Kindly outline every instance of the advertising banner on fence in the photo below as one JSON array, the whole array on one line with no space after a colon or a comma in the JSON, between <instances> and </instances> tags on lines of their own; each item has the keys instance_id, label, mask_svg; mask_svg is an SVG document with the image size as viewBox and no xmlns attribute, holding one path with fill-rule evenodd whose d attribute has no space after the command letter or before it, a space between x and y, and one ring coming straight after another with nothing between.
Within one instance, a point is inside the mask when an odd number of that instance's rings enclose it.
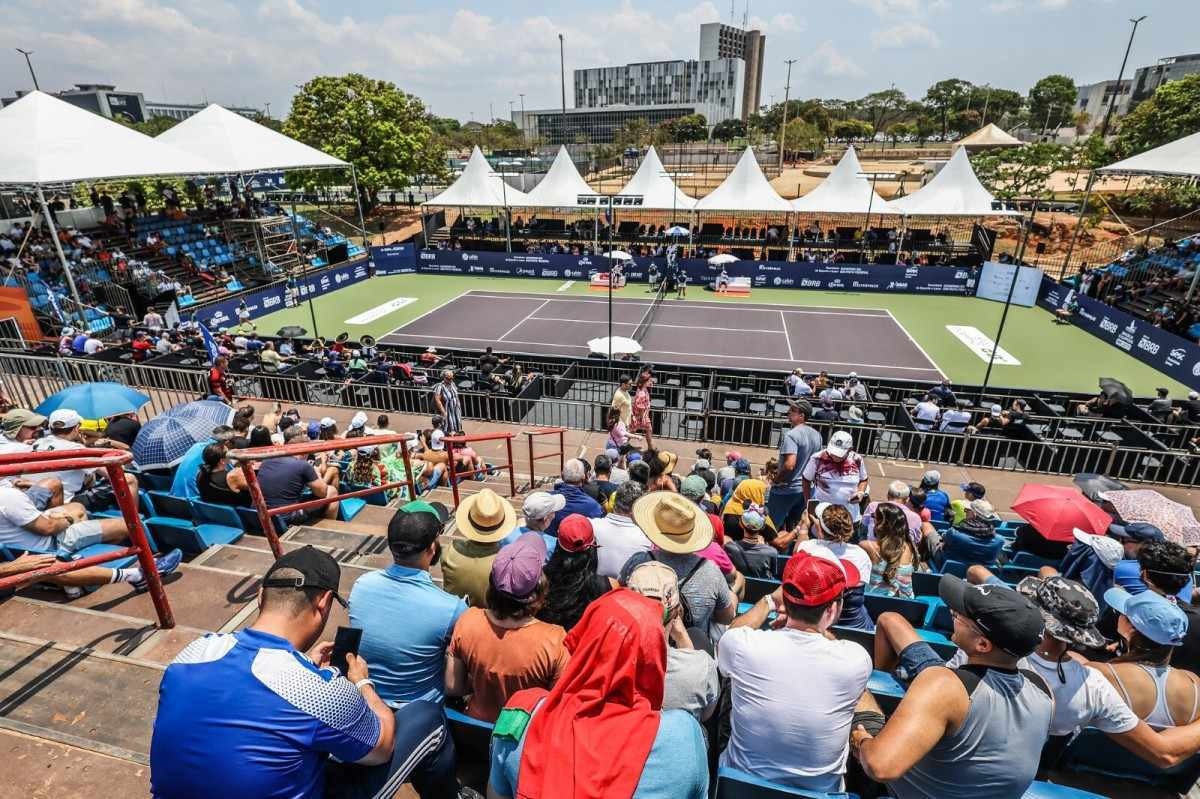
<instances>
[{"instance_id":1,"label":"advertising banner on fence","mask_svg":"<svg viewBox=\"0 0 1200 799\"><path fill-rule=\"evenodd\" d=\"M911 267L888 265L833 263L796 263L776 261L739 261L725 266L730 277L750 277L753 286L829 290L967 295L973 294L978 270L956 267ZM448 250L423 250L416 252L415 270L422 273L546 278L551 279L588 279L595 273L608 271L608 260L600 256L581 256ZM694 286L710 285L722 269L698 258L679 261ZM624 263L624 273L629 283L646 282L652 263L661 271L667 267L665 258L635 258ZM403 252L385 253L389 248L377 248L372 249L378 274L392 274L404 271Z\"/></svg>"},{"instance_id":2,"label":"advertising banner on fence","mask_svg":"<svg viewBox=\"0 0 1200 799\"><path fill-rule=\"evenodd\" d=\"M214 332L223 327L234 327L237 323L237 309L241 301L245 301L252 319L295 305L311 296L318 297L366 279L369 273L367 259L344 263L309 275L302 280L294 282L280 282L249 293L204 306L195 311L197 320Z\"/></svg>"},{"instance_id":3,"label":"advertising banner on fence","mask_svg":"<svg viewBox=\"0 0 1200 799\"><path fill-rule=\"evenodd\" d=\"M1149 322L1085 296L1078 295L1071 286L1044 278L1038 304L1042 307L1052 311L1065 306L1072 297L1078 302L1078 308L1072 319L1073 323L1091 334L1191 388L1200 390L1200 346L1177 335L1153 326Z\"/></svg>"},{"instance_id":4,"label":"advertising banner on fence","mask_svg":"<svg viewBox=\"0 0 1200 799\"><path fill-rule=\"evenodd\" d=\"M374 273L378 275L403 274L408 274L416 272L415 259L415 245L407 243L382 246L374 246L370 248L370 256L373 266Z\"/></svg>"},{"instance_id":5,"label":"advertising banner on fence","mask_svg":"<svg viewBox=\"0 0 1200 799\"><path fill-rule=\"evenodd\" d=\"M1007 300L1010 288L1012 288L1012 304L1031 307L1036 303L1041 285L1042 273L1038 268L1021 266L1017 275L1015 287L1012 282L1017 265L989 261L984 263L980 276L976 296L980 298L1002 302Z\"/></svg>"}]
</instances>

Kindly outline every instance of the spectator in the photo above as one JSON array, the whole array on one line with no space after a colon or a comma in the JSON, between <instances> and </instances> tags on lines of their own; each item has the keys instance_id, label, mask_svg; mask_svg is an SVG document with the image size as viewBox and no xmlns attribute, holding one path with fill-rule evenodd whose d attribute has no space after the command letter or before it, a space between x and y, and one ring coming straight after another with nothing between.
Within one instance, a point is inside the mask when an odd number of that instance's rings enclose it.
<instances>
[{"instance_id":1,"label":"spectator","mask_svg":"<svg viewBox=\"0 0 1200 799\"><path fill-rule=\"evenodd\" d=\"M909 523L901 507L891 503L884 503L877 506L873 514L874 541L863 542L862 547L870 555L872 563L869 587L872 592L903 598L913 598L912 574L920 565L917 547L913 540Z\"/></svg>"},{"instance_id":2,"label":"spectator","mask_svg":"<svg viewBox=\"0 0 1200 799\"><path fill-rule=\"evenodd\" d=\"M774 567L776 556L776 549L765 542L762 534L767 524L766 511L761 505L751 503L742 513L739 522L739 537L727 541L724 546L733 566L738 572L747 577L773 579L775 574Z\"/></svg>"},{"instance_id":3,"label":"spectator","mask_svg":"<svg viewBox=\"0 0 1200 799\"><path fill-rule=\"evenodd\" d=\"M1150 542L1161 542L1166 540L1162 531L1154 525L1144 522L1134 522L1124 525L1114 524L1109 527L1109 536L1115 538L1122 544L1124 557L1114 568L1114 585L1121 587L1133 594L1138 594L1148 589L1141 578L1141 567L1138 560L1141 549ZM1192 585L1190 580L1179 590L1177 598L1181 603L1190 604L1192 596Z\"/></svg>"},{"instance_id":4,"label":"spectator","mask_svg":"<svg viewBox=\"0 0 1200 799\"><path fill-rule=\"evenodd\" d=\"M644 366L637 377L635 391L631 404L631 420L628 426L630 432L644 435L648 449L652 447L651 392L654 382L652 371L649 366Z\"/></svg>"},{"instance_id":5,"label":"spectator","mask_svg":"<svg viewBox=\"0 0 1200 799\"><path fill-rule=\"evenodd\" d=\"M453 539L444 555L441 568L444 589L452 594L467 598L473 607L484 607L487 603L487 593L494 560L501 549L501 541L516 528L515 511L510 503L490 489L484 489L479 492L463 498L455 512L456 528L466 539Z\"/></svg>"},{"instance_id":6,"label":"spectator","mask_svg":"<svg viewBox=\"0 0 1200 799\"><path fill-rule=\"evenodd\" d=\"M584 492L598 501L602 506L606 506L618 485L612 481L612 461L607 454L601 453L596 456L593 463L593 477L584 487Z\"/></svg>"},{"instance_id":7,"label":"spectator","mask_svg":"<svg viewBox=\"0 0 1200 799\"><path fill-rule=\"evenodd\" d=\"M142 425L135 412L114 415L107 418L107 423L104 430L104 437L110 441L122 444L127 448L131 447Z\"/></svg>"},{"instance_id":8,"label":"spectator","mask_svg":"<svg viewBox=\"0 0 1200 799\"><path fill-rule=\"evenodd\" d=\"M943 378L939 384L930 389L928 393L944 407L948 407L953 404L956 404L956 397L951 387L951 381L947 378Z\"/></svg>"},{"instance_id":9,"label":"spectator","mask_svg":"<svg viewBox=\"0 0 1200 799\"><path fill-rule=\"evenodd\" d=\"M673 569L661 563L647 562L634 569L629 576L629 589L662 603L664 624L669 642L663 701L663 710L684 709L702 722L708 719L717 708L720 692L717 666L711 655L693 647L687 631L682 622L682 608L677 577Z\"/></svg>"},{"instance_id":10,"label":"spectator","mask_svg":"<svg viewBox=\"0 0 1200 799\"><path fill-rule=\"evenodd\" d=\"M865 608L864 591L872 573L872 560L867 550L852 542L855 531L849 512L843 507L826 503L819 503L809 517L801 536L810 536L797 544L796 551L804 551L835 563L843 570L846 578L846 590L843 596L842 611L837 624L858 629L871 630L874 626Z\"/></svg>"},{"instance_id":11,"label":"spectator","mask_svg":"<svg viewBox=\"0 0 1200 799\"><path fill-rule=\"evenodd\" d=\"M326 779L336 794L371 795L410 780L422 796L454 796L457 792L453 748L438 704L413 701L394 711L378 697L365 660L350 652L345 676L329 665L332 643L317 644L338 594L340 570L332 556L308 546L285 554L267 571L260 590L258 619L241 632L207 635L189 645L163 673L150 753L152 794L163 799L199 796L318 796L325 793ZM327 765L330 754L339 761Z\"/></svg>"},{"instance_id":12,"label":"spectator","mask_svg":"<svg viewBox=\"0 0 1200 799\"><path fill-rule=\"evenodd\" d=\"M830 438L825 448L814 453L803 468L802 476L805 494L812 499L846 507L855 522L861 517L863 499L868 496L868 476L864 459L853 450L853 439L847 431L836 431Z\"/></svg>"},{"instance_id":13,"label":"spectator","mask_svg":"<svg viewBox=\"0 0 1200 799\"><path fill-rule=\"evenodd\" d=\"M505 708L492 739L488 795L494 799L517 797L672 797L676 799L706 799L706 752L699 725L686 711L662 709L667 659L662 604L630 591L615 591L593 603L564 643L573 656L554 689L523 691Z\"/></svg>"},{"instance_id":14,"label":"spectator","mask_svg":"<svg viewBox=\"0 0 1200 799\"><path fill-rule=\"evenodd\" d=\"M228 446L234 441L236 435L228 425L220 425L214 428L210 438L193 444L185 453L175 470L175 474L171 485L171 494L177 497L192 499L202 498L199 491L198 475L203 463L203 452L209 444L216 443Z\"/></svg>"},{"instance_id":15,"label":"spectator","mask_svg":"<svg viewBox=\"0 0 1200 799\"><path fill-rule=\"evenodd\" d=\"M1147 589L1166 597L1179 597L1192 581L1193 560L1187 549L1173 541L1149 542L1142 546L1138 554L1138 561L1141 568L1141 579ZM1194 673L1200 673L1200 610L1188 601L1178 601L1177 605L1187 618L1188 628L1182 643L1177 647L1171 660L1175 666ZM1133 593L1139 593L1131 589L1126 589Z\"/></svg>"},{"instance_id":16,"label":"spectator","mask_svg":"<svg viewBox=\"0 0 1200 799\"><path fill-rule=\"evenodd\" d=\"M268 508L276 508L294 504L303 501L305 488L310 490L315 498L335 499L338 494L338 480L336 472L328 473L324 479L302 454L269 458L262 461L257 474L259 485ZM339 502L335 500L324 506L291 511L281 517L286 525L304 525L311 524L321 518L332 519L338 518Z\"/></svg>"},{"instance_id":17,"label":"spectator","mask_svg":"<svg viewBox=\"0 0 1200 799\"><path fill-rule=\"evenodd\" d=\"M826 636L841 615L846 579L843 570L830 561L802 552L792 556L784 570L781 587L733 621L718 647L718 669L731 681L731 736L720 761L722 766L739 769L759 778L810 791L841 792L849 748L847 741L855 709L872 673L871 659L860 645ZM786 625L780 630L761 630L771 612L786 614Z\"/></svg>"},{"instance_id":18,"label":"spectator","mask_svg":"<svg viewBox=\"0 0 1200 799\"><path fill-rule=\"evenodd\" d=\"M949 407L942 412L938 430L945 433L960 434L965 432L970 424L972 418L971 413L966 409L970 407L970 401L965 399L957 400L956 405Z\"/></svg>"},{"instance_id":19,"label":"spectator","mask_svg":"<svg viewBox=\"0 0 1200 799\"><path fill-rule=\"evenodd\" d=\"M677 463L677 456L672 452L649 449L645 453L645 459L649 467L650 473L647 491L678 491L677 479L673 473L675 467Z\"/></svg>"},{"instance_id":20,"label":"spectator","mask_svg":"<svg viewBox=\"0 0 1200 799\"><path fill-rule=\"evenodd\" d=\"M557 625L569 632L579 621L588 605L613 588L615 581L597 575L597 546L591 520L577 513L566 517L559 526L557 547L547 562L543 570L548 582L546 601L536 616L542 621Z\"/></svg>"},{"instance_id":21,"label":"spectator","mask_svg":"<svg viewBox=\"0 0 1200 799\"><path fill-rule=\"evenodd\" d=\"M913 410L913 419L915 428L919 431L926 432L936 428L941 411L932 394L926 394L922 401L916 404Z\"/></svg>"},{"instance_id":22,"label":"spectator","mask_svg":"<svg viewBox=\"0 0 1200 799\"><path fill-rule=\"evenodd\" d=\"M925 538L931 562L942 568L949 559L968 565L979 564L989 567L994 566L1006 540L995 531L995 524L1000 521L991 504L985 500L973 500L968 506L963 522L940 535L935 532L928 533Z\"/></svg>"},{"instance_id":23,"label":"spectator","mask_svg":"<svg viewBox=\"0 0 1200 799\"><path fill-rule=\"evenodd\" d=\"M811 404L804 400L789 402L788 421L791 426L782 436L779 448L779 469L771 488L770 497L765 506L776 530L790 529L798 521L807 500L807 494L802 473L813 455L821 449L822 443L820 434L806 423L812 414Z\"/></svg>"},{"instance_id":24,"label":"spectator","mask_svg":"<svg viewBox=\"0 0 1200 799\"><path fill-rule=\"evenodd\" d=\"M959 485L963 494L963 498L952 500L949 504L948 509L945 513L947 521L954 525L961 523L965 518L966 512L970 502L979 499L984 499L986 495L986 489L980 482L967 482Z\"/></svg>"},{"instance_id":25,"label":"spectator","mask_svg":"<svg viewBox=\"0 0 1200 799\"><path fill-rule=\"evenodd\" d=\"M68 503L74 500L88 510L95 511L106 509L113 505L115 498L105 470L101 468L67 470L43 473L42 480L53 478L61 481L63 501ZM56 452L86 448L81 435L82 418L74 410L61 408L48 415L49 434L33 442L32 449L37 452ZM134 475L126 473L124 477L131 492L136 496L138 483ZM106 438L99 438L93 445L104 449L111 444Z\"/></svg>"},{"instance_id":26,"label":"spectator","mask_svg":"<svg viewBox=\"0 0 1200 799\"><path fill-rule=\"evenodd\" d=\"M565 502L561 510L557 511L544 533L549 536L557 536L557 527L563 518L575 512L592 519L604 517L605 512L601 505L594 499L586 494L582 487L587 477L584 465L576 459L566 461L561 476L561 481L554 486L551 493L564 498Z\"/></svg>"},{"instance_id":27,"label":"spectator","mask_svg":"<svg viewBox=\"0 0 1200 799\"><path fill-rule=\"evenodd\" d=\"M860 380L858 375L854 372L849 373L847 382L844 389L845 399L854 402L868 402L870 398L866 387Z\"/></svg>"},{"instance_id":28,"label":"spectator","mask_svg":"<svg viewBox=\"0 0 1200 799\"><path fill-rule=\"evenodd\" d=\"M538 620L536 616L545 602L548 584L541 568L546 559L546 548L540 534L526 533L499 553L493 563L485 607L470 607L456 622L446 661L445 686L447 696L469 696L466 707L469 716L492 723L513 694L527 688L552 688L562 674L569 655L563 647L565 632L561 627Z\"/></svg>"},{"instance_id":29,"label":"spectator","mask_svg":"<svg viewBox=\"0 0 1200 799\"><path fill-rule=\"evenodd\" d=\"M231 404L235 401L231 384L227 376L228 359L224 356L219 356L214 362L208 374L208 388L209 394Z\"/></svg>"},{"instance_id":30,"label":"spectator","mask_svg":"<svg viewBox=\"0 0 1200 799\"><path fill-rule=\"evenodd\" d=\"M907 505L912 491L910 487L902 481L896 480L888 484L886 499L882 502L876 501L867 505L862 518L862 523L868 539L875 538L875 527L876 511L881 504L888 504L893 505L900 509L905 518L908 531L914 544L920 541L923 534L923 523L919 514Z\"/></svg>"},{"instance_id":31,"label":"spectator","mask_svg":"<svg viewBox=\"0 0 1200 799\"><path fill-rule=\"evenodd\" d=\"M1049 687L1037 673L1018 669L1018 662L1037 647L1045 624L1039 609L1016 591L971 584L948 574L941 579L939 594L951 610L954 624L953 640L965 654L966 666L949 670L926 641L914 640L900 651L899 674L910 684L896 711L874 736L866 727L868 720L877 726L883 717L871 694L864 694L849 742L869 777L885 784L897 799L933 796L948 799L975 797L1020 797L1034 780L1052 719L1053 701Z\"/></svg>"},{"instance_id":32,"label":"spectator","mask_svg":"<svg viewBox=\"0 0 1200 799\"><path fill-rule=\"evenodd\" d=\"M1190 391L1187 396L1186 400L1182 401L1179 406L1174 409L1168 419L1169 423L1176 424L1200 424L1200 392L1194 391Z\"/></svg>"},{"instance_id":33,"label":"spectator","mask_svg":"<svg viewBox=\"0 0 1200 799\"><path fill-rule=\"evenodd\" d=\"M438 415L442 416L445 420L446 429L452 434L461 434L463 430L461 415L461 404L457 386L454 381L455 375L453 369L444 369L441 374L441 380L433 389L433 401Z\"/></svg>"},{"instance_id":34,"label":"spectator","mask_svg":"<svg viewBox=\"0 0 1200 799\"><path fill-rule=\"evenodd\" d=\"M618 386L614 392L610 405L611 409L616 411L620 421L628 428L632 420L632 400L630 394L632 379L627 375L621 375Z\"/></svg>"},{"instance_id":35,"label":"spectator","mask_svg":"<svg viewBox=\"0 0 1200 799\"><path fill-rule=\"evenodd\" d=\"M790 398L801 398L812 394L812 389L804 378L804 369L797 367L792 372L785 380L786 395Z\"/></svg>"},{"instance_id":36,"label":"spectator","mask_svg":"<svg viewBox=\"0 0 1200 799\"><path fill-rule=\"evenodd\" d=\"M1156 398L1150 402L1147 408L1147 412L1159 422L1166 423L1173 409L1173 404L1169 397L1169 390L1166 388L1156 388Z\"/></svg>"},{"instance_id":37,"label":"spectator","mask_svg":"<svg viewBox=\"0 0 1200 799\"><path fill-rule=\"evenodd\" d=\"M1070 546L1060 565L1059 569L1063 577L1081 582L1093 595L1103 611L1106 607L1103 597L1106 591L1113 586L1113 571L1124 555L1122 545L1116 540L1104 535L1092 535L1077 529L1074 532L1075 543Z\"/></svg>"},{"instance_id":38,"label":"spectator","mask_svg":"<svg viewBox=\"0 0 1200 799\"><path fill-rule=\"evenodd\" d=\"M648 553L653 545L634 521L632 515L634 505L644 492L643 486L634 479L621 484L614 495L612 511L604 517L591 522L598 547L597 560L597 572L599 576L613 578L617 577L628 560L637 553Z\"/></svg>"},{"instance_id":39,"label":"spectator","mask_svg":"<svg viewBox=\"0 0 1200 799\"><path fill-rule=\"evenodd\" d=\"M206 445L203 451L203 462L196 477L199 496L204 502L239 507L251 507L252 500L244 474L240 468L230 469L226 454L226 446L214 443Z\"/></svg>"},{"instance_id":40,"label":"spectator","mask_svg":"<svg viewBox=\"0 0 1200 799\"><path fill-rule=\"evenodd\" d=\"M926 493L924 507L931 513L931 521L949 521L946 517L946 511L950 504L950 499L947 493L940 489L941 474L936 470L929 470L924 473L921 480L920 486Z\"/></svg>"},{"instance_id":41,"label":"spectator","mask_svg":"<svg viewBox=\"0 0 1200 799\"><path fill-rule=\"evenodd\" d=\"M819 397L820 406L812 415L813 421L835 422L839 420L840 416L834 405L834 399L829 396ZM822 394L827 394L833 389L826 389Z\"/></svg>"},{"instance_id":42,"label":"spectator","mask_svg":"<svg viewBox=\"0 0 1200 799\"><path fill-rule=\"evenodd\" d=\"M439 588L430 577L430 568L438 562L442 550L439 539L449 515L444 505L417 500L402 505L388 522L387 542L394 563L386 568L363 575L355 581L349 597L350 624L363 630L358 655L372 663L372 678L381 699L395 707L414 701L443 702L445 657L456 621L467 609L463 600Z\"/></svg>"},{"instance_id":43,"label":"spectator","mask_svg":"<svg viewBox=\"0 0 1200 799\"><path fill-rule=\"evenodd\" d=\"M22 408L13 408L5 412L0 422L0 454L9 454L19 452L30 452L33 448L32 444L48 424L48 417Z\"/></svg>"},{"instance_id":44,"label":"spectator","mask_svg":"<svg viewBox=\"0 0 1200 799\"><path fill-rule=\"evenodd\" d=\"M519 526L501 541L501 547L514 543L524 533L532 531L541 533L549 555L557 545L557 538L544 532L549 526L557 513L565 508L566 500L563 496L542 491L535 491L526 495L522 508L524 516L524 524Z\"/></svg>"}]
</instances>

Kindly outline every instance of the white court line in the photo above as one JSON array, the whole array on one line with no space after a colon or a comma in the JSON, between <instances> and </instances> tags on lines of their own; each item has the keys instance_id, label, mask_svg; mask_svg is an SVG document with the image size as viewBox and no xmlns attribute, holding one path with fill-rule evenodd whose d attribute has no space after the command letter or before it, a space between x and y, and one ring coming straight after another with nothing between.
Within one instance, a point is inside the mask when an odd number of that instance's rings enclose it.
<instances>
[{"instance_id":1,"label":"white court line","mask_svg":"<svg viewBox=\"0 0 1200 799\"><path fill-rule=\"evenodd\" d=\"M945 372L940 369L937 364L928 354L924 349L907 330L903 325L899 323L890 310L887 310L887 314L892 320L902 331L909 340L921 353L940 375L943 379L948 377Z\"/></svg>"},{"instance_id":2,"label":"white court line","mask_svg":"<svg viewBox=\"0 0 1200 799\"><path fill-rule=\"evenodd\" d=\"M874 317L881 318L889 315L884 309L850 308L843 309L824 306L785 308L774 306L755 305L751 306L709 301L682 300L678 307L701 306L709 308L717 308L735 311L769 312L776 311L787 314L801 314ZM492 293L472 290L459 295L463 297L477 297L501 299L531 299L531 296L514 293ZM607 304L607 300L595 299L583 297L552 297L555 302ZM614 298L614 304L647 304L654 301L649 298ZM533 296L548 296L540 294Z\"/></svg>"},{"instance_id":3,"label":"white court line","mask_svg":"<svg viewBox=\"0 0 1200 799\"><path fill-rule=\"evenodd\" d=\"M570 288L574 284L575 280L569 280L560 285L556 290L556 292L564 292Z\"/></svg>"},{"instance_id":4,"label":"white court line","mask_svg":"<svg viewBox=\"0 0 1200 799\"><path fill-rule=\"evenodd\" d=\"M786 318L781 309L780 313L781 321L783 325L783 334L787 343L789 361L795 361L792 345L786 324Z\"/></svg>"},{"instance_id":5,"label":"white court line","mask_svg":"<svg viewBox=\"0 0 1200 799\"><path fill-rule=\"evenodd\" d=\"M651 327L656 328L689 329L720 331L718 332L746 332L779 334L784 331L773 329L758 329L717 327L709 325L679 325L660 323L655 322ZM586 320L552 317L539 317L531 318L529 321L552 321L574 323L598 323L607 324L606 320ZM624 325L637 327L640 323L614 321L613 326Z\"/></svg>"},{"instance_id":6,"label":"white court line","mask_svg":"<svg viewBox=\"0 0 1200 799\"><path fill-rule=\"evenodd\" d=\"M525 317L520 320L507 331L497 339L497 342L503 342L508 335L514 331L521 325L530 319L547 304L552 300L546 299L536 308Z\"/></svg>"}]
</instances>

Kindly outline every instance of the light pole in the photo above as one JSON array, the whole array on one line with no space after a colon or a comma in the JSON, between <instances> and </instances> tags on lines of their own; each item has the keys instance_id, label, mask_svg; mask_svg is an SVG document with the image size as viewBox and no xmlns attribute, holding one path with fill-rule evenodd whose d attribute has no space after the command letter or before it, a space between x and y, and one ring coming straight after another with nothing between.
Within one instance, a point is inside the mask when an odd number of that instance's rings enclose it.
<instances>
[{"instance_id":1,"label":"light pole","mask_svg":"<svg viewBox=\"0 0 1200 799\"><path fill-rule=\"evenodd\" d=\"M987 390L995 360L996 352L999 348L1007 317L1015 290L1024 256L1027 246L1037 208L1038 201L1035 197L1021 243L1014 258L1014 269L995 339L989 355L988 363L983 382L979 394L979 399L981 403Z\"/></svg>"},{"instance_id":2,"label":"light pole","mask_svg":"<svg viewBox=\"0 0 1200 799\"><path fill-rule=\"evenodd\" d=\"M564 39L563 34L559 33L558 36L560 44L560 75L562 132L563 144L567 143L566 101L565 98L565 70Z\"/></svg>"},{"instance_id":3,"label":"light pole","mask_svg":"<svg viewBox=\"0 0 1200 799\"><path fill-rule=\"evenodd\" d=\"M1100 133L1102 140L1106 135L1120 90L1120 86L1137 28L1140 22L1148 17L1144 15L1137 18L1131 18L1132 28L1112 96L1105 114Z\"/></svg>"},{"instance_id":4,"label":"light pole","mask_svg":"<svg viewBox=\"0 0 1200 799\"><path fill-rule=\"evenodd\" d=\"M268 100L267 102L265 102L266 116L267 120L271 118L270 109L271 104Z\"/></svg>"},{"instance_id":5,"label":"light pole","mask_svg":"<svg viewBox=\"0 0 1200 799\"><path fill-rule=\"evenodd\" d=\"M34 51L29 51L19 48L15 48L17 52L21 53L25 58L35 89L36 90L40 91L40 87L33 67L30 58Z\"/></svg>"},{"instance_id":6,"label":"light pole","mask_svg":"<svg viewBox=\"0 0 1200 799\"><path fill-rule=\"evenodd\" d=\"M783 106L781 127L779 141L779 169L782 174L784 158L784 153L785 133L787 121L787 113L790 90L790 77L792 66L798 59L789 59L785 62L788 68L785 89L785 96Z\"/></svg>"},{"instance_id":7,"label":"light pole","mask_svg":"<svg viewBox=\"0 0 1200 799\"><path fill-rule=\"evenodd\" d=\"M522 117L521 118L521 134L523 146L526 146L527 137L526 132L525 104L524 101L525 93L519 93Z\"/></svg>"}]
</instances>

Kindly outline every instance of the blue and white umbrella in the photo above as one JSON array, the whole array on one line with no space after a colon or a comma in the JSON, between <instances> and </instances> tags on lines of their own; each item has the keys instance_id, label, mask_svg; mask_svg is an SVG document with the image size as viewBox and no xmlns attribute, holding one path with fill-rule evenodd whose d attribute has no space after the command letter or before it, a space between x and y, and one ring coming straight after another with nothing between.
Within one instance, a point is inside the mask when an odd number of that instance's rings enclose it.
<instances>
[{"instance_id":1,"label":"blue and white umbrella","mask_svg":"<svg viewBox=\"0 0 1200 799\"><path fill-rule=\"evenodd\" d=\"M225 403L209 400L200 400L177 405L166 411L163 415L184 418L196 418L208 421L210 425L210 429L217 426L230 424L234 415L234 409Z\"/></svg>"},{"instance_id":2,"label":"blue and white umbrella","mask_svg":"<svg viewBox=\"0 0 1200 799\"><path fill-rule=\"evenodd\" d=\"M37 414L48 415L58 409L71 409L85 419L101 419L124 413L135 412L151 400L148 396L120 383L110 382L96 382L71 386L52 395L43 401L36 409Z\"/></svg>"},{"instance_id":3,"label":"blue and white umbrella","mask_svg":"<svg viewBox=\"0 0 1200 799\"><path fill-rule=\"evenodd\" d=\"M676 225L666 230L666 236L678 237L690 235L690 230L684 227Z\"/></svg>"},{"instance_id":4,"label":"blue and white umbrella","mask_svg":"<svg viewBox=\"0 0 1200 799\"><path fill-rule=\"evenodd\" d=\"M195 416L162 415L145 422L134 441L132 451L134 460L142 470L167 469L177 465L192 446L199 442L210 440L214 424L211 420Z\"/></svg>"}]
</instances>

